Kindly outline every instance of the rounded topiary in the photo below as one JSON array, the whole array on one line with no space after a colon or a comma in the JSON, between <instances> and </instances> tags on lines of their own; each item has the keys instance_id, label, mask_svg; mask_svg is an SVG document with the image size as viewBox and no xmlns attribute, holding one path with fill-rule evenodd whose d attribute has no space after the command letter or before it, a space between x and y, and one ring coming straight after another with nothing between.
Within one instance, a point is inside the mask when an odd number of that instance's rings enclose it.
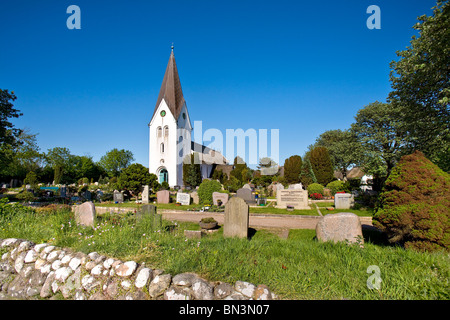
<instances>
[{"instance_id":1,"label":"rounded topiary","mask_svg":"<svg viewBox=\"0 0 450 320\"><path fill-rule=\"evenodd\" d=\"M414 248L422 251L426 250L430 251L443 248L450 249L450 175L440 169L430 161L421 152L417 151L412 154L402 157L398 164L392 171L380 196L380 205L374 216L374 225L387 233L390 242L404 244L406 248Z\"/></svg>"},{"instance_id":2,"label":"rounded topiary","mask_svg":"<svg viewBox=\"0 0 450 320\"><path fill-rule=\"evenodd\" d=\"M309 185L308 185L307 189L308 191L308 195L310 195L314 193L322 194L323 196L324 186L318 183L313 183Z\"/></svg>"},{"instance_id":3,"label":"rounded topiary","mask_svg":"<svg viewBox=\"0 0 450 320\"><path fill-rule=\"evenodd\" d=\"M213 203L212 194L214 192L218 192L222 190L222 186L221 186L220 182L219 182L215 180L203 180L203 181L200 185L198 190L198 194L200 202L204 204L206 203L211 204Z\"/></svg>"},{"instance_id":4,"label":"rounded topiary","mask_svg":"<svg viewBox=\"0 0 450 320\"><path fill-rule=\"evenodd\" d=\"M336 180L327 184L326 188L330 189L330 192L333 197L336 193L337 192L341 191L345 191L345 187L344 186L345 182L344 181Z\"/></svg>"}]
</instances>

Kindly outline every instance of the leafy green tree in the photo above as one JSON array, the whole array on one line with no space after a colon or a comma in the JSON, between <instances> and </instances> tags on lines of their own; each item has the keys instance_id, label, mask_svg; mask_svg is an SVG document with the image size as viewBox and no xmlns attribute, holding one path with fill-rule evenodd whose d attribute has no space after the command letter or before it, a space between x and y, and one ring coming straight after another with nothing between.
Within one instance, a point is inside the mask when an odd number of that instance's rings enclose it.
<instances>
[{"instance_id":1,"label":"leafy green tree","mask_svg":"<svg viewBox=\"0 0 450 320\"><path fill-rule=\"evenodd\" d=\"M199 186L202 181L202 178L199 158L198 153L194 153L186 156L183 162L183 181L185 185L195 188L195 187Z\"/></svg>"},{"instance_id":2,"label":"leafy green tree","mask_svg":"<svg viewBox=\"0 0 450 320\"><path fill-rule=\"evenodd\" d=\"M12 123L10 122L10 118L17 118L23 115L19 110L15 109L13 103L17 98L14 93L7 90L0 89L0 167L4 167L11 160L7 151L12 147L17 146L18 142L18 138L21 132L21 130L14 127Z\"/></svg>"},{"instance_id":3,"label":"leafy green tree","mask_svg":"<svg viewBox=\"0 0 450 320\"><path fill-rule=\"evenodd\" d=\"M327 147L334 169L341 172L346 178L347 170L353 166L358 164L358 160L362 151L362 145L357 139L355 134L349 130L328 130L321 134L316 140L314 147Z\"/></svg>"},{"instance_id":4,"label":"leafy green tree","mask_svg":"<svg viewBox=\"0 0 450 320\"><path fill-rule=\"evenodd\" d=\"M275 161L268 157L265 157L261 158L257 167L257 168L262 176L268 175L272 176L277 174L279 169L278 165Z\"/></svg>"},{"instance_id":5,"label":"leafy green tree","mask_svg":"<svg viewBox=\"0 0 450 320\"><path fill-rule=\"evenodd\" d=\"M204 204L212 204L213 202L212 197L212 193L214 192L218 192L222 190L222 186L221 185L218 181L214 180L207 180L205 179L200 185L198 190L198 194L200 202Z\"/></svg>"},{"instance_id":6,"label":"leafy green tree","mask_svg":"<svg viewBox=\"0 0 450 320\"><path fill-rule=\"evenodd\" d=\"M413 150L421 150L432 161L436 163L445 171L450 171L450 111L449 107L450 97L450 37L449 33L450 27L450 1L437 1L437 5L433 9L433 15L429 16L425 15L418 17L419 22L412 27L419 32L419 37L413 36L409 46L404 50L396 53L400 60L391 62L390 82L393 90L389 95L389 101L398 108L400 108L399 117L406 133L406 140L410 143L409 154Z\"/></svg>"},{"instance_id":7,"label":"leafy green tree","mask_svg":"<svg viewBox=\"0 0 450 320\"><path fill-rule=\"evenodd\" d=\"M100 158L99 164L107 173L111 177L118 177L121 171L130 165L134 159L133 155L131 151L127 150L114 148L106 153L105 155Z\"/></svg>"},{"instance_id":8,"label":"leafy green tree","mask_svg":"<svg viewBox=\"0 0 450 320\"><path fill-rule=\"evenodd\" d=\"M130 165L122 171L118 178L117 185L120 189L130 191L133 195L137 196L139 192L142 192L144 184L145 185L153 186L157 179L157 175L149 173L149 169L140 164L136 163Z\"/></svg>"},{"instance_id":9,"label":"leafy green tree","mask_svg":"<svg viewBox=\"0 0 450 320\"><path fill-rule=\"evenodd\" d=\"M234 158L233 170L230 172L230 176L232 176L244 183L247 183L247 176L248 168L247 165L243 159L238 156ZM247 171L243 171L246 170L247 170Z\"/></svg>"},{"instance_id":10,"label":"leafy green tree","mask_svg":"<svg viewBox=\"0 0 450 320\"><path fill-rule=\"evenodd\" d=\"M333 167L330 156L329 157L328 149L324 147L316 147L311 150L309 158L310 163L313 170L318 183L325 185L332 181L334 178L334 172Z\"/></svg>"},{"instance_id":11,"label":"leafy green tree","mask_svg":"<svg viewBox=\"0 0 450 320\"><path fill-rule=\"evenodd\" d=\"M406 138L406 133L399 115L402 111L390 104L386 103L381 103L377 101L359 110L355 118L355 122L351 126L352 131L360 142L364 151L361 155L360 162L364 164L363 167L365 172L379 177L384 181L389 175L392 169L406 150L407 145Z\"/></svg>"},{"instance_id":12,"label":"leafy green tree","mask_svg":"<svg viewBox=\"0 0 450 320\"><path fill-rule=\"evenodd\" d=\"M291 184L300 182L300 175L303 163L301 157L297 155L293 155L285 160L284 165L284 176L286 179L287 183Z\"/></svg>"},{"instance_id":13,"label":"leafy green tree","mask_svg":"<svg viewBox=\"0 0 450 320\"><path fill-rule=\"evenodd\" d=\"M306 187L310 184L315 183L317 183L317 180L308 157L304 157L304 159L302 163L302 167L300 175L300 180L302 184Z\"/></svg>"}]
</instances>

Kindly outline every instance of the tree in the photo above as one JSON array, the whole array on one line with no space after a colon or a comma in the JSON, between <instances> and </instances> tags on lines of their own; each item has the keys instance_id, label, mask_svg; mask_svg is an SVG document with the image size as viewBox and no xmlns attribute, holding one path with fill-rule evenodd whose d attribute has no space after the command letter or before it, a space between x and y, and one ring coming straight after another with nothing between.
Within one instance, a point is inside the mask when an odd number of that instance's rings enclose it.
<instances>
[{"instance_id":1,"label":"tree","mask_svg":"<svg viewBox=\"0 0 450 320\"><path fill-rule=\"evenodd\" d=\"M99 164L107 173L111 177L118 177L121 171L122 170L129 166L134 159L133 155L131 151L127 150L114 148L101 157Z\"/></svg>"},{"instance_id":2,"label":"tree","mask_svg":"<svg viewBox=\"0 0 450 320\"><path fill-rule=\"evenodd\" d=\"M333 166L336 171L340 171L345 178L349 168L358 163L362 149L361 143L357 140L356 136L351 130L328 130L321 134L316 140L315 147L327 147Z\"/></svg>"},{"instance_id":3,"label":"tree","mask_svg":"<svg viewBox=\"0 0 450 320\"><path fill-rule=\"evenodd\" d=\"M390 104L386 103L381 103L377 101L368 105L359 111L355 117L356 122L351 125L351 129L361 144L364 151L361 155L360 162L363 164L364 172L378 176L384 181L389 175L392 169L405 151L407 144L405 139L406 135L400 116L401 110Z\"/></svg>"},{"instance_id":4,"label":"tree","mask_svg":"<svg viewBox=\"0 0 450 320\"><path fill-rule=\"evenodd\" d=\"M200 202L204 204L212 204L212 193L214 192L218 192L222 190L222 186L221 185L218 181L214 180L207 180L205 179L200 185L198 190L198 194Z\"/></svg>"},{"instance_id":5,"label":"tree","mask_svg":"<svg viewBox=\"0 0 450 320\"><path fill-rule=\"evenodd\" d=\"M52 168L54 171L54 183L57 184L61 183L64 175L64 171L68 171L69 167L69 162L71 155L69 149L64 147L55 147L49 150L44 156L47 162Z\"/></svg>"},{"instance_id":6,"label":"tree","mask_svg":"<svg viewBox=\"0 0 450 320\"><path fill-rule=\"evenodd\" d=\"M300 182L300 175L302 167L302 159L301 157L297 155L293 155L285 160L284 165L284 178L285 176L287 182L291 184Z\"/></svg>"},{"instance_id":7,"label":"tree","mask_svg":"<svg viewBox=\"0 0 450 320\"><path fill-rule=\"evenodd\" d=\"M326 185L334 179L334 172L330 157L327 148L323 147L316 147L311 150L309 157L309 160L315 176L319 184Z\"/></svg>"},{"instance_id":8,"label":"tree","mask_svg":"<svg viewBox=\"0 0 450 320\"><path fill-rule=\"evenodd\" d=\"M374 225L386 233L390 242L403 244L408 248L412 248L420 250L433 250L445 248L450 249L450 192L450 174L446 173L426 158L423 153L417 151L412 154L403 156L386 181L383 191L380 195L380 204L374 216Z\"/></svg>"},{"instance_id":9,"label":"tree","mask_svg":"<svg viewBox=\"0 0 450 320\"><path fill-rule=\"evenodd\" d=\"M302 163L302 167L300 175L300 180L302 184L306 187L310 184L315 183L317 183L317 180L308 157L304 157L304 159Z\"/></svg>"},{"instance_id":10,"label":"tree","mask_svg":"<svg viewBox=\"0 0 450 320\"><path fill-rule=\"evenodd\" d=\"M21 129L14 128L13 124L9 121L11 117L12 118L17 118L23 115L19 110L15 109L13 103L17 98L14 93L7 90L0 89L0 165L2 168L11 160L8 156L7 150L11 147L15 147L18 143L17 139L21 133Z\"/></svg>"},{"instance_id":11,"label":"tree","mask_svg":"<svg viewBox=\"0 0 450 320\"><path fill-rule=\"evenodd\" d=\"M157 180L157 175L149 173L149 169L140 164L136 163L130 165L122 171L117 181L117 186L121 189L130 191L133 195L137 196L139 192L142 192L144 184L145 185L153 186Z\"/></svg>"},{"instance_id":12,"label":"tree","mask_svg":"<svg viewBox=\"0 0 450 320\"><path fill-rule=\"evenodd\" d=\"M406 139L410 144L409 152L415 149L423 151L426 156L446 171L450 171L450 111L449 107L450 95L450 3L446 1L438 1L433 10L433 16L425 15L418 17L419 22L412 27L419 31L419 37L413 36L409 47L402 51L397 52L398 61L392 61L390 65L391 69L390 76L392 91L389 95L389 101L400 110L399 114L406 133Z\"/></svg>"},{"instance_id":13,"label":"tree","mask_svg":"<svg viewBox=\"0 0 450 320\"><path fill-rule=\"evenodd\" d=\"M231 175L243 183L247 183L247 176L248 168L244 160L238 156L234 158L234 162L233 169L230 173L230 177ZM247 171L243 171L246 170L247 168Z\"/></svg>"},{"instance_id":14,"label":"tree","mask_svg":"<svg viewBox=\"0 0 450 320\"><path fill-rule=\"evenodd\" d=\"M201 172L199 157L198 153L195 152L189 155L188 155L184 158L183 165L183 181L185 185L195 188L195 187L199 186L202 181L202 177Z\"/></svg>"},{"instance_id":15,"label":"tree","mask_svg":"<svg viewBox=\"0 0 450 320\"><path fill-rule=\"evenodd\" d=\"M278 165L275 161L268 157L264 157L260 159L259 164L257 168L262 176L268 176L266 175L272 176L277 174L279 169Z\"/></svg>"}]
</instances>

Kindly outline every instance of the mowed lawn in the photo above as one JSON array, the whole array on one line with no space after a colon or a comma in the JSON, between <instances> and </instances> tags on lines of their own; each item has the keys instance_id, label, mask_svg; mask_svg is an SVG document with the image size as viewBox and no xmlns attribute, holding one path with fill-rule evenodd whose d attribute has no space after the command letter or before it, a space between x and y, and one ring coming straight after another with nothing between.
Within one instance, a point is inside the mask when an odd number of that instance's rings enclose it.
<instances>
[{"instance_id":1,"label":"mowed lawn","mask_svg":"<svg viewBox=\"0 0 450 320\"><path fill-rule=\"evenodd\" d=\"M422 253L386 245L378 234L365 234L365 248L343 244L323 243L316 242L314 230L291 230L288 239L280 239L277 235L266 230L250 230L251 239L235 239L223 238L222 229L199 240L185 239L184 229L199 229L198 224L163 220L163 226L156 229L145 219L137 223L134 214L118 215L104 215L99 217L95 228L84 228L76 225L72 211L66 210L42 212L15 205L3 210L0 216L0 238L23 238L39 243L47 242L87 253L95 251L124 261L133 260L170 273L195 272L211 281L222 281L233 283L238 280L267 285L282 299L449 299L450 258L448 252ZM381 281L379 290L368 288L367 281L372 274L367 272L368 266L379 266Z\"/></svg>"}]
</instances>

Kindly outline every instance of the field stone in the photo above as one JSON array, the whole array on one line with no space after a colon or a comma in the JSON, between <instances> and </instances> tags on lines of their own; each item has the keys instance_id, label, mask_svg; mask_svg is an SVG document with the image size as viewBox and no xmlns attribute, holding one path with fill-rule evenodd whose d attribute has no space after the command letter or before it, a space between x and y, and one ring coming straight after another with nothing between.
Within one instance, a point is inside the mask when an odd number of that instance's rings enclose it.
<instances>
[{"instance_id":1,"label":"field stone","mask_svg":"<svg viewBox=\"0 0 450 320\"><path fill-rule=\"evenodd\" d=\"M184 287L180 287L170 286L164 293L164 300L191 300L191 296L190 291L188 288Z\"/></svg>"},{"instance_id":2,"label":"field stone","mask_svg":"<svg viewBox=\"0 0 450 320\"><path fill-rule=\"evenodd\" d=\"M27 263L35 262L39 256L37 252L33 250L29 250L31 251L28 251L25 257L24 262Z\"/></svg>"},{"instance_id":3,"label":"field stone","mask_svg":"<svg viewBox=\"0 0 450 320\"><path fill-rule=\"evenodd\" d=\"M34 246L34 243L30 241L22 241L19 245L17 249L19 253L20 252L21 252L29 250Z\"/></svg>"},{"instance_id":4,"label":"field stone","mask_svg":"<svg viewBox=\"0 0 450 320\"><path fill-rule=\"evenodd\" d=\"M142 268L137 275L135 282L135 286L138 288L142 288L146 286L148 282L152 275L152 270L148 268Z\"/></svg>"},{"instance_id":5,"label":"field stone","mask_svg":"<svg viewBox=\"0 0 450 320\"><path fill-rule=\"evenodd\" d=\"M17 257L15 260L14 265L14 267L17 273L21 273L20 272L24 265L24 260L27 253L25 252L21 252Z\"/></svg>"},{"instance_id":6,"label":"field stone","mask_svg":"<svg viewBox=\"0 0 450 320\"><path fill-rule=\"evenodd\" d=\"M212 300L214 299L213 288L209 283L202 279L197 278L192 284L191 290L192 290L193 295L196 300Z\"/></svg>"},{"instance_id":7,"label":"field stone","mask_svg":"<svg viewBox=\"0 0 450 320\"><path fill-rule=\"evenodd\" d=\"M55 271L55 280L62 282L65 282L67 278L71 275L73 271L71 268L67 267L61 267Z\"/></svg>"},{"instance_id":8,"label":"field stone","mask_svg":"<svg viewBox=\"0 0 450 320\"><path fill-rule=\"evenodd\" d=\"M51 271L47 277L43 285L41 290L40 295L43 298L48 298L52 293L51 289L51 285L55 278L55 272L53 271Z\"/></svg>"},{"instance_id":9,"label":"field stone","mask_svg":"<svg viewBox=\"0 0 450 320\"><path fill-rule=\"evenodd\" d=\"M253 297L254 292L256 288L254 284L248 282L240 281L236 281L235 286L236 291L237 291L250 298Z\"/></svg>"},{"instance_id":10,"label":"field stone","mask_svg":"<svg viewBox=\"0 0 450 320\"><path fill-rule=\"evenodd\" d=\"M218 285L217 285L214 290L214 295L216 298L217 299L223 299L228 296L234 292L234 287L227 283L222 283Z\"/></svg>"},{"instance_id":11,"label":"field stone","mask_svg":"<svg viewBox=\"0 0 450 320\"><path fill-rule=\"evenodd\" d=\"M75 271L80 265L81 263L81 259L77 257L73 257L69 263L69 267L73 270Z\"/></svg>"},{"instance_id":12,"label":"field stone","mask_svg":"<svg viewBox=\"0 0 450 320\"><path fill-rule=\"evenodd\" d=\"M137 263L133 261L129 261L127 262L126 262L117 266L116 265L115 271L118 276L123 277L128 277L132 275L136 269L137 267Z\"/></svg>"},{"instance_id":13,"label":"field stone","mask_svg":"<svg viewBox=\"0 0 450 320\"><path fill-rule=\"evenodd\" d=\"M191 286L194 280L198 278L197 277L195 274L189 273L181 273L183 274L179 274L173 277L172 282L174 285L181 286Z\"/></svg>"},{"instance_id":14,"label":"field stone","mask_svg":"<svg viewBox=\"0 0 450 320\"><path fill-rule=\"evenodd\" d=\"M271 293L269 289L266 285L261 284L256 287L256 288L253 296L254 300L272 300L273 298Z\"/></svg>"},{"instance_id":15,"label":"field stone","mask_svg":"<svg viewBox=\"0 0 450 320\"><path fill-rule=\"evenodd\" d=\"M328 241L339 242L344 242L355 243L360 240L362 244L363 242L362 229L360 219L356 214L343 212L344 213L328 214L322 217L319 221L316 226L316 236L318 240L324 242Z\"/></svg>"},{"instance_id":16,"label":"field stone","mask_svg":"<svg viewBox=\"0 0 450 320\"><path fill-rule=\"evenodd\" d=\"M164 293L164 291L169 287L172 278L170 274L164 274L160 275L157 275L151 282L149 286L148 291L151 297L154 298Z\"/></svg>"}]
</instances>

